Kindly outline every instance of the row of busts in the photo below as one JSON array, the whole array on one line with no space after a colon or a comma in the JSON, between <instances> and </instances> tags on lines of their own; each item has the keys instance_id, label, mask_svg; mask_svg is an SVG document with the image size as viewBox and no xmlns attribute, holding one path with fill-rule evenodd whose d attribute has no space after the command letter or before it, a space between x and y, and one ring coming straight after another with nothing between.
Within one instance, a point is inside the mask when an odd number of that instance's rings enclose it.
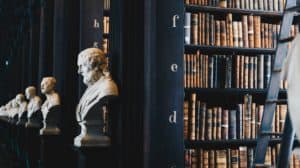
<instances>
[{"instance_id":1,"label":"row of busts","mask_svg":"<svg viewBox=\"0 0 300 168\"><path fill-rule=\"evenodd\" d=\"M1 106L0 111L1 116L7 116L11 122L15 123L14 122L18 125L24 125L27 127L43 127L40 132L41 134L48 133L59 133L60 131L57 124L59 122L59 118L55 117L56 122L46 122L49 120L47 116L51 110L51 112L55 109L54 113L59 113L58 109L60 105L60 98L58 94L55 90L56 79L53 77L44 77L41 83L41 93L46 96L46 100L42 103L42 99L37 95L36 88L32 86L27 87L25 91L25 96L21 93L17 94L16 97L11 100L5 105ZM55 114L54 116L60 116ZM53 116L52 114L48 116Z\"/></svg>"},{"instance_id":2,"label":"row of busts","mask_svg":"<svg viewBox=\"0 0 300 168\"><path fill-rule=\"evenodd\" d=\"M77 61L78 70L78 74L83 77L83 82L87 87L78 104L76 110L76 118L81 130L80 134L74 138L74 146L108 146L110 143L110 139L105 130L106 130L108 118L106 114L110 113L107 107L110 101L119 95L118 88L115 82L113 81L107 68L108 66L107 60L103 51L97 48L88 48L79 53ZM28 121L27 125L32 123L33 118L38 118L39 114L42 118L44 127L40 130L41 134L52 134L59 133L60 109L60 100L59 96L54 89L56 82L55 77L44 77L41 83L41 91L46 97L46 101L42 104L40 99L36 94L36 89L33 87L28 87L25 92L28 102L28 106L24 96L25 95L19 94L12 100L4 106L2 106L0 111L1 115L5 115L11 118L18 118L21 122L22 116L27 116Z\"/></svg>"}]
</instances>

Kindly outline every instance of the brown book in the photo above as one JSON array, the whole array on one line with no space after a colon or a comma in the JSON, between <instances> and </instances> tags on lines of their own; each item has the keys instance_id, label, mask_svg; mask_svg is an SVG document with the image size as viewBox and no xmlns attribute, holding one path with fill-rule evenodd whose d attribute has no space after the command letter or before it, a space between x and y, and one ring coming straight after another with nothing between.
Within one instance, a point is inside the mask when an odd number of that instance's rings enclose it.
<instances>
[{"instance_id":1,"label":"brown book","mask_svg":"<svg viewBox=\"0 0 300 168\"><path fill-rule=\"evenodd\" d=\"M252 100L252 96L247 94L247 95L244 96L244 101L243 116L244 114L243 118L243 122L244 126L243 125L244 133L244 138L248 139L251 138L251 108Z\"/></svg>"},{"instance_id":2,"label":"brown book","mask_svg":"<svg viewBox=\"0 0 300 168\"><path fill-rule=\"evenodd\" d=\"M262 48L266 48L265 40L265 36L264 23L261 23L261 46Z\"/></svg>"},{"instance_id":3,"label":"brown book","mask_svg":"<svg viewBox=\"0 0 300 168\"><path fill-rule=\"evenodd\" d=\"M216 168L225 168L227 165L227 154L226 150L217 150L216 153Z\"/></svg>"},{"instance_id":4,"label":"brown book","mask_svg":"<svg viewBox=\"0 0 300 168\"><path fill-rule=\"evenodd\" d=\"M271 166L272 162L271 164L271 149L269 146L267 149L265 160L265 165Z\"/></svg>"},{"instance_id":5,"label":"brown book","mask_svg":"<svg viewBox=\"0 0 300 168\"><path fill-rule=\"evenodd\" d=\"M249 48L254 48L254 25L253 21L254 23L253 17L254 16L250 15L248 17L248 34L249 44Z\"/></svg>"},{"instance_id":6,"label":"brown book","mask_svg":"<svg viewBox=\"0 0 300 168\"><path fill-rule=\"evenodd\" d=\"M190 65L190 61L191 63L190 59L190 57L191 59L190 54L186 54L186 66L187 64L186 68L187 72L186 70L186 88L190 88L190 68L191 70Z\"/></svg>"},{"instance_id":7,"label":"brown book","mask_svg":"<svg viewBox=\"0 0 300 168\"><path fill-rule=\"evenodd\" d=\"M242 22L238 22L238 39L239 47L243 47L243 33L242 26Z\"/></svg>"},{"instance_id":8,"label":"brown book","mask_svg":"<svg viewBox=\"0 0 300 168\"><path fill-rule=\"evenodd\" d=\"M258 106L258 110L257 114L258 112L257 117L257 133L260 128L263 114L264 109L264 105L260 105Z\"/></svg>"},{"instance_id":9,"label":"brown book","mask_svg":"<svg viewBox=\"0 0 300 168\"><path fill-rule=\"evenodd\" d=\"M244 60L244 81L243 85L245 89L248 89L249 87L248 85L249 81L248 83L249 75L249 57L247 56L243 56L245 57Z\"/></svg>"},{"instance_id":10,"label":"brown book","mask_svg":"<svg viewBox=\"0 0 300 168\"><path fill-rule=\"evenodd\" d=\"M221 26L220 28L221 24L220 26L220 22L221 21L217 20L215 22L215 45L217 46L221 46Z\"/></svg>"},{"instance_id":11,"label":"brown book","mask_svg":"<svg viewBox=\"0 0 300 168\"><path fill-rule=\"evenodd\" d=\"M191 4L189 2L191 1L189 0L185 0L185 4Z\"/></svg>"},{"instance_id":12,"label":"brown book","mask_svg":"<svg viewBox=\"0 0 300 168\"><path fill-rule=\"evenodd\" d=\"M207 45L215 45L215 38L214 40L215 34L215 26L214 22L215 22L214 16L215 15L211 14L209 16L209 24L208 31L207 31L209 34L209 44Z\"/></svg>"},{"instance_id":13,"label":"brown book","mask_svg":"<svg viewBox=\"0 0 300 168\"><path fill-rule=\"evenodd\" d=\"M224 109L222 112L222 128L221 130L222 134L222 138L223 140L228 139L229 133L228 134L229 128L229 110Z\"/></svg>"},{"instance_id":14,"label":"brown book","mask_svg":"<svg viewBox=\"0 0 300 168\"><path fill-rule=\"evenodd\" d=\"M235 4L235 8L240 8L240 0L234 0Z\"/></svg>"},{"instance_id":15,"label":"brown book","mask_svg":"<svg viewBox=\"0 0 300 168\"><path fill-rule=\"evenodd\" d=\"M222 8L226 8L227 6L227 0L219 0L219 2L218 6Z\"/></svg>"},{"instance_id":16,"label":"brown book","mask_svg":"<svg viewBox=\"0 0 300 168\"><path fill-rule=\"evenodd\" d=\"M235 85L236 83L236 88L240 88L240 55L237 55L236 58L235 66L236 74L236 78L235 81L236 79Z\"/></svg>"},{"instance_id":17,"label":"brown book","mask_svg":"<svg viewBox=\"0 0 300 168\"><path fill-rule=\"evenodd\" d=\"M190 140L196 140L196 134L195 136L196 130L196 95L194 92L191 96L191 111L189 119L190 117Z\"/></svg>"},{"instance_id":18,"label":"brown book","mask_svg":"<svg viewBox=\"0 0 300 168\"><path fill-rule=\"evenodd\" d=\"M205 41L205 45L210 45L210 36L212 32L210 29L210 20L211 22L210 18L210 14L209 13L205 13L205 35L206 33Z\"/></svg>"},{"instance_id":19,"label":"brown book","mask_svg":"<svg viewBox=\"0 0 300 168\"><path fill-rule=\"evenodd\" d=\"M247 147L243 146L240 146L239 149L240 162L239 163L239 168L247 168Z\"/></svg>"},{"instance_id":20,"label":"brown book","mask_svg":"<svg viewBox=\"0 0 300 168\"><path fill-rule=\"evenodd\" d=\"M202 54L199 54L199 62L200 60L199 65L199 86L197 87L202 88L203 86L203 74L204 60L203 62L204 58Z\"/></svg>"},{"instance_id":21,"label":"brown book","mask_svg":"<svg viewBox=\"0 0 300 168\"><path fill-rule=\"evenodd\" d=\"M275 121L275 125L272 127L276 127L275 128L274 132L279 132L279 126L280 128L279 122L279 118L280 110L279 105L276 105L275 112L275 117L274 115Z\"/></svg>"},{"instance_id":22,"label":"brown book","mask_svg":"<svg viewBox=\"0 0 300 168\"><path fill-rule=\"evenodd\" d=\"M217 140L221 140L222 138L222 109L223 108L219 107L217 109L217 123L216 127L217 129L216 138Z\"/></svg>"},{"instance_id":23,"label":"brown book","mask_svg":"<svg viewBox=\"0 0 300 168\"><path fill-rule=\"evenodd\" d=\"M279 120L280 124L279 122L280 132L283 132L284 126L285 121L287 112L287 105L280 105L280 109Z\"/></svg>"},{"instance_id":24,"label":"brown book","mask_svg":"<svg viewBox=\"0 0 300 168\"><path fill-rule=\"evenodd\" d=\"M226 19L226 23L227 29L226 27L227 33L226 33L227 35L227 44L229 47L233 47L234 46L233 43L233 30L232 15L230 12L228 15L227 13Z\"/></svg>"},{"instance_id":25,"label":"brown book","mask_svg":"<svg viewBox=\"0 0 300 168\"><path fill-rule=\"evenodd\" d=\"M269 35L268 37L269 33L268 32L269 28L268 30L268 25L266 22L264 25L264 33L265 47L268 48L269 48Z\"/></svg>"},{"instance_id":26,"label":"brown book","mask_svg":"<svg viewBox=\"0 0 300 168\"><path fill-rule=\"evenodd\" d=\"M212 140L212 130L213 110L210 108L208 108L207 111L206 115L207 114L206 118L207 116L206 123L206 140Z\"/></svg>"},{"instance_id":27,"label":"brown book","mask_svg":"<svg viewBox=\"0 0 300 168\"><path fill-rule=\"evenodd\" d=\"M238 38L239 36L238 29L239 31L238 26L238 22L237 21L233 21L233 46L235 47L239 47L239 43Z\"/></svg>"},{"instance_id":28,"label":"brown book","mask_svg":"<svg viewBox=\"0 0 300 168\"><path fill-rule=\"evenodd\" d=\"M194 13L193 12L191 19L191 35L192 33L191 38L191 43L197 45L198 43L198 14Z\"/></svg>"},{"instance_id":29,"label":"brown book","mask_svg":"<svg viewBox=\"0 0 300 168\"><path fill-rule=\"evenodd\" d=\"M205 71L205 88L208 88L208 71L209 67L208 62L208 55L206 55L205 58L205 68L206 66Z\"/></svg>"},{"instance_id":30,"label":"brown book","mask_svg":"<svg viewBox=\"0 0 300 168\"><path fill-rule=\"evenodd\" d=\"M213 113L212 120L213 118L212 123L212 139L215 140L217 139L217 120L218 108L217 107L213 107L212 111L213 109Z\"/></svg>"},{"instance_id":31,"label":"brown book","mask_svg":"<svg viewBox=\"0 0 300 168\"><path fill-rule=\"evenodd\" d=\"M248 16L247 15L243 15L242 18L242 22L243 36L243 43L244 47L248 48L249 47L248 38L248 20L247 22L248 18L247 20Z\"/></svg>"},{"instance_id":32,"label":"brown book","mask_svg":"<svg viewBox=\"0 0 300 168\"><path fill-rule=\"evenodd\" d=\"M187 88L187 54L184 54L184 88Z\"/></svg>"},{"instance_id":33,"label":"brown book","mask_svg":"<svg viewBox=\"0 0 300 168\"><path fill-rule=\"evenodd\" d=\"M192 71L193 75L193 79L192 82L193 80L192 87L192 88L196 88L197 86L197 54L194 54L193 57L193 67Z\"/></svg>"},{"instance_id":34,"label":"brown book","mask_svg":"<svg viewBox=\"0 0 300 168\"><path fill-rule=\"evenodd\" d=\"M220 37L221 43L220 41L221 45L222 46L227 46L227 41L226 28L226 24L225 20L221 20L223 21L220 21Z\"/></svg>"},{"instance_id":35,"label":"brown book","mask_svg":"<svg viewBox=\"0 0 300 168\"><path fill-rule=\"evenodd\" d=\"M189 120L188 114L189 112L189 108L188 101L184 101L184 138L187 139L189 138L188 130Z\"/></svg>"},{"instance_id":36,"label":"brown book","mask_svg":"<svg viewBox=\"0 0 300 168\"><path fill-rule=\"evenodd\" d=\"M202 110L201 112L202 108L201 110L201 104L200 100L197 100L196 105L196 138L194 139L199 140L201 139L201 116Z\"/></svg>"},{"instance_id":37,"label":"brown book","mask_svg":"<svg viewBox=\"0 0 300 168\"><path fill-rule=\"evenodd\" d=\"M203 150L203 165L202 163L203 168L209 168L209 151L207 150Z\"/></svg>"},{"instance_id":38,"label":"brown book","mask_svg":"<svg viewBox=\"0 0 300 168\"><path fill-rule=\"evenodd\" d=\"M251 90L252 89L254 88L254 57L249 57L248 73L249 78L248 79L248 83L249 81L248 86Z\"/></svg>"},{"instance_id":39,"label":"brown book","mask_svg":"<svg viewBox=\"0 0 300 168\"><path fill-rule=\"evenodd\" d=\"M254 139L255 139L257 134L256 131L256 104L254 103L252 103L251 114L251 138Z\"/></svg>"},{"instance_id":40,"label":"brown book","mask_svg":"<svg viewBox=\"0 0 300 168\"><path fill-rule=\"evenodd\" d=\"M273 48L274 46L274 42L273 38L274 38L276 42L276 39L275 36L273 37L273 28L274 25L273 24L269 24L269 28L268 26L269 30L268 33L269 41L270 45L269 43L269 48Z\"/></svg>"},{"instance_id":41,"label":"brown book","mask_svg":"<svg viewBox=\"0 0 300 168\"><path fill-rule=\"evenodd\" d=\"M195 86L196 88L200 88L200 80L201 76L200 72L201 60L200 51L197 51L196 58L196 81Z\"/></svg>"},{"instance_id":42,"label":"brown book","mask_svg":"<svg viewBox=\"0 0 300 168\"><path fill-rule=\"evenodd\" d=\"M231 162L231 168L239 168L239 159L240 161L239 156L239 150L235 149L231 149L230 151L231 153L230 157L231 156L230 160Z\"/></svg>"},{"instance_id":43,"label":"brown book","mask_svg":"<svg viewBox=\"0 0 300 168\"><path fill-rule=\"evenodd\" d=\"M197 168L198 166L197 167L198 163L198 159L199 155L198 156L198 151L194 149L190 149L192 150L191 159L192 163L191 161L192 165L191 163L191 168Z\"/></svg>"},{"instance_id":44,"label":"brown book","mask_svg":"<svg viewBox=\"0 0 300 168\"><path fill-rule=\"evenodd\" d=\"M253 148L247 148L247 167L251 168L252 167L253 167L254 156L254 152Z\"/></svg>"},{"instance_id":45,"label":"brown book","mask_svg":"<svg viewBox=\"0 0 300 168\"><path fill-rule=\"evenodd\" d=\"M215 167L215 151L214 150L210 150L209 153L209 167L211 168Z\"/></svg>"},{"instance_id":46,"label":"brown book","mask_svg":"<svg viewBox=\"0 0 300 168\"><path fill-rule=\"evenodd\" d=\"M244 74L244 70L245 56L241 56L240 59L240 88L245 88L244 85L244 77L245 79Z\"/></svg>"},{"instance_id":47,"label":"brown book","mask_svg":"<svg viewBox=\"0 0 300 168\"><path fill-rule=\"evenodd\" d=\"M261 26L260 24L261 20L260 16L255 16L253 17L254 21L254 47L257 48L261 48L261 32L260 28Z\"/></svg>"}]
</instances>

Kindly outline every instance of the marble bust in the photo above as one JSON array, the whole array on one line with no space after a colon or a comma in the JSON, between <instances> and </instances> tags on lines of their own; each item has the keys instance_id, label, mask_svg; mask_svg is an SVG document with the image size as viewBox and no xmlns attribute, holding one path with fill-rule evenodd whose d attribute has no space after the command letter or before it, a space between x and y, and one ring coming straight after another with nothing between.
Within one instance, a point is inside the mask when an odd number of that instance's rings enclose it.
<instances>
[{"instance_id":1,"label":"marble bust","mask_svg":"<svg viewBox=\"0 0 300 168\"><path fill-rule=\"evenodd\" d=\"M106 107L104 103L103 105L103 100L108 97L114 97L118 95L118 89L116 84L111 78L107 69L107 62L103 51L97 48L88 48L79 53L77 62L78 68L78 72L83 78L83 82L87 87L77 106L76 110L76 114L77 120L81 128L81 132L74 140L74 145L78 147L85 146L110 146L110 136L105 135L104 128L106 120L105 116L106 112Z\"/></svg>"},{"instance_id":2,"label":"marble bust","mask_svg":"<svg viewBox=\"0 0 300 168\"><path fill-rule=\"evenodd\" d=\"M11 100L8 104L10 105L7 105L11 107L7 108L7 110L9 114L10 120L10 122L15 123L19 120L18 119L19 106L15 99Z\"/></svg>"},{"instance_id":3,"label":"marble bust","mask_svg":"<svg viewBox=\"0 0 300 168\"><path fill-rule=\"evenodd\" d=\"M25 96L24 95L20 93L21 94L17 94L15 100L18 105L18 115L19 121L23 116L23 115L27 116L27 114L25 114L27 111L27 103L25 99Z\"/></svg>"},{"instance_id":4,"label":"marble bust","mask_svg":"<svg viewBox=\"0 0 300 168\"><path fill-rule=\"evenodd\" d=\"M55 92L56 79L53 77L45 77L42 79L41 86L41 91L46 97L46 101L42 104L41 109L42 114L43 118L43 127L40 131L40 134L59 134L60 130L58 126L60 118L60 116L59 118L60 112L59 108L61 103L60 101L60 97L56 91Z\"/></svg>"},{"instance_id":5,"label":"marble bust","mask_svg":"<svg viewBox=\"0 0 300 168\"><path fill-rule=\"evenodd\" d=\"M28 127L32 126L36 126L39 127L40 123L41 122L43 117L42 116L41 112L40 112L42 101L40 97L36 95L36 88L33 86L28 86L25 91L25 95L26 97L29 101L27 108L27 115L28 121L26 125Z\"/></svg>"}]
</instances>

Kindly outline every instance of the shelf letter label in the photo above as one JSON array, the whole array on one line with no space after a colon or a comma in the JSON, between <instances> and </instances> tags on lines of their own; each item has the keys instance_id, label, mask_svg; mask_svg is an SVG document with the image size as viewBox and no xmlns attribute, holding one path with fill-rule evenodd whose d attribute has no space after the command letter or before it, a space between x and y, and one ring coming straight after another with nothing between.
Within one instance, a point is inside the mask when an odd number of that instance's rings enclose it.
<instances>
[{"instance_id":1,"label":"shelf letter label","mask_svg":"<svg viewBox=\"0 0 300 168\"><path fill-rule=\"evenodd\" d=\"M176 115L177 115L176 111L172 111L174 112L169 116L169 123L174 124L176 124Z\"/></svg>"},{"instance_id":2,"label":"shelf letter label","mask_svg":"<svg viewBox=\"0 0 300 168\"><path fill-rule=\"evenodd\" d=\"M173 72L177 72L178 68L178 65L176 64L172 64L171 67L171 71Z\"/></svg>"},{"instance_id":3,"label":"shelf letter label","mask_svg":"<svg viewBox=\"0 0 300 168\"><path fill-rule=\"evenodd\" d=\"M175 28L176 28L176 24L177 26L176 21L180 18L179 15L178 16L177 14L173 16L172 21L173 19L173 23L172 27Z\"/></svg>"},{"instance_id":4,"label":"shelf letter label","mask_svg":"<svg viewBox=\"0 0 300 168\"><path fill-rule=\"evenodd\" d=\"M94 19L93 27L96 28L100 28L100 23L96 20L98 19Z\"/></svg>"},{"instance_id":5,"label":"shelf letter label","mask_svg":"<svg viewBox=\"0 0 300 168\"><path fill-rule=\"evenodd\" d=\"M94 48L98 48L99 46L98 47L98 42L94 42L93 45Z\"/></svg>"}]
</instances>

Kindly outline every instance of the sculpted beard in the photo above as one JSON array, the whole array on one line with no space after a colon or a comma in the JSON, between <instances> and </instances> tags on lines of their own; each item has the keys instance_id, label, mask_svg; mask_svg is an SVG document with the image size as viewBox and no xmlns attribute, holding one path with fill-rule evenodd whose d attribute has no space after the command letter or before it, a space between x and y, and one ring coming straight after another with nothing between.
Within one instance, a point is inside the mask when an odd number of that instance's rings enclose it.
<instances>
[{"instance_id":1,"label":"sculpted beard","mask_svg":"<svg viewBox=\"0 0 300 168\"><path fill-rule=\"evenodd\" d=\"M90 70L90 71L86 73L83 77L83 82L87 85L89 86L93 84L99 79L101 75L95 70Z\"/></svg>"}]
</instances>

